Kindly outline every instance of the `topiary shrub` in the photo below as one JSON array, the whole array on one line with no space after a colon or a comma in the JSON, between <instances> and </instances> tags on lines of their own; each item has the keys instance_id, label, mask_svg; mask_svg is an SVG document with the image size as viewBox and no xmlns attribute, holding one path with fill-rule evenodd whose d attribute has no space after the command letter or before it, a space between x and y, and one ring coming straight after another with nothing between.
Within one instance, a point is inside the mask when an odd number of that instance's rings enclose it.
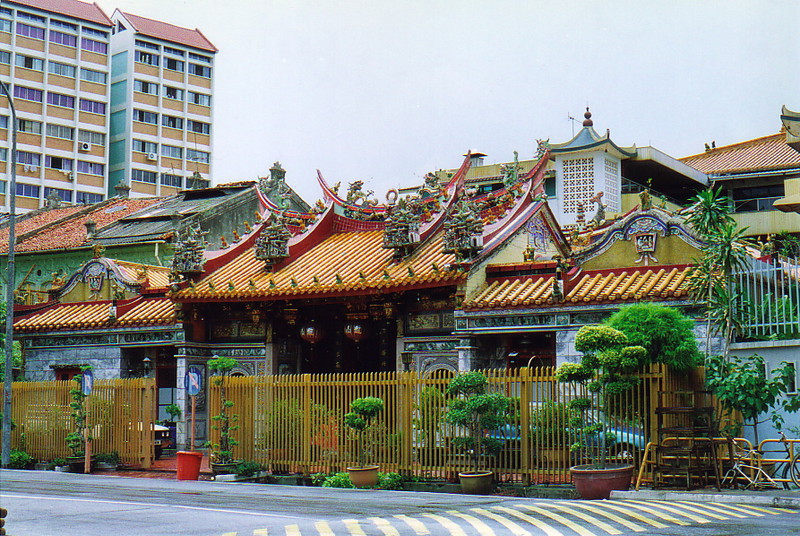
<instances>
[{"instance_id":1,"label":"topiary shrub","mask_svg":"<svg viewBox=\"0 0 800 536\"><path fill-rule=\"evenodd\" d=\"M368 439L373 423L374 418L384 409L384 403L382 399L375 397L362 397L352 401L350 405L350 411L344 417L344 423L352 432L355 436L356 440L356 450L357 460L360 467L366 466L367 451L370 447Z\"/></svg>"}]
</instances>

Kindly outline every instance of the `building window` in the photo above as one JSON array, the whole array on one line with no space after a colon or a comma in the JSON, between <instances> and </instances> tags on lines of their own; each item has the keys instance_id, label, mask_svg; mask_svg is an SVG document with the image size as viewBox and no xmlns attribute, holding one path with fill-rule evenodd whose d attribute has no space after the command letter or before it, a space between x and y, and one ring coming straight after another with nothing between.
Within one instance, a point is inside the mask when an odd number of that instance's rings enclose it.
<instances>
[{"instance_id":1,"label":"building window","mask_svg":"<svg viewBox=\"0 0 800 536\"><path fill-rule=\"evenodd\" d=\"M63 76L71 78L75 78L76 68L73 66L52 61L48 61L48 71L52 74Z\"/></svg>"},{"instance_id":2,"label":"building window","mask_svg":"<svg viewBox=\"0 0 800 536\"><path fill-rule=\"evenodd\" d=\"M87 99L80 99L80 110L91 113L97 114L104 115L106 111L106 104L104 103Z\"/></svg>"},{"instance_id":3,"label":"building window","mask_svg":"<svg viewBox=\"0 0 800 536\"><path fill-rule=\"evenodd\" d=\"M183 100L183 91L184 90L168 86L164 86L164 97L167 98L177 100Z\"/></svg>"},{"instance_id":4,"label":"building window","mask_svg":"<svg viewBox=\"0 0 800 536\"><path fill-rule=\"evenodd\" d=\"M159 66L159 56L155 54L150 53L137 50L135 52L135 62L141 63L153 66Z\"/></svg>"},{"instance_id":5,"label":"building window","mask_svg":"<svg viewBox=\"0 0 800 536\"><path fill-rule=\"evenodd\" d=\"M47 168L59 170L64 171L72 171L73 167L73 160L65 158L53 156L45 156L45 165Z\"/></svg>"},{"instance_id":6,"label":"building window","mask_svg":"<svg viewBox=\"0 0 800 536\"><path fill-rule=\"evenodd\" d=\"M180 72L184 72L184 62L173 58L165 57L164 60L164 68L170 70Z\"/></svg>"},{"instance_id":7,"label":"building window","mask_svg":"<svg viewBox=\"0 0 800 536\"><path fill-rule=\"evenodd\" d=\"M47 124L46 130L47 136L57 138L68 140L74 140L74 128L66 126L55 124Z\"/></svg>"},{"instance_id":8,"label":"building window","mask_svg":"<svg viewBox=\"0 0 800 536\"><path fill-rule=\"evenodd\" d=\"M53 27L56 27L77 32L77 25L56 19L51 19L49 24Z\"/></svg>"},{"instance_id":9,"label":"building window","mask_svg":"<svg viewBox=\"0 0 800 536\"><path fill-rule=\"evenodd\" d=\"M10 52L4 51L0 51L0 64L10 64L10 56L11 58Z\"/></svg>"},{"instance_id":10,"label":"building window","mask_svg":"<svg viewBox=\"0 0 800 536\"><path fill-rule=\"evenodd\" d=\"M135 109L133 113L133 120L139 122L151 124L156 125L158 124L158 113L149 112L144 110Z\"/></svg>"},{"instance_id":11,"label":"building window","mask_svg":"<svg viewBox=\"0 0 800 536\"><path fill-rule=\"evenodd\" d=\"M189 59L191 59L199 61L210 64L212 61L210 57L205 56L190 52L189 53Z\"/></svg>"},{"instance_id":12,"label":"building window","mask_svg":"<svg viewBox=\"0 0 800 536\"><path fill-rule=\"evenodd\" d=\"M158 153L158 145L157 143L136 139L132 139L132 150L136 152L147 153Z\"/></svg>"},{"instance_id":13,"label":"building window","mask_svg":"<svg viewBox=\"0 0 800 536\"><path fill-rule=\"evenodd\" d=\"M202 151L191 149L187 149L187 160L196 162L205 163L209 163L210 159L210 153Z\"/></svg>"},{"instance_id":14,"label":"building window","mask_svg":"<svg viewBox=\"0 0 800 536\"><path fill-rule=\"evenodd\" d=\"M44 67L44 60L41 59L17 54L15 58L15 62L16 66L32 70L39 71L43 71Z\"/></svg>"},{"instance_id":15,"label":"building window","mask_svg":"<svg viewBox=\"0 0 800 536\"><path fill-rule=\"evenodd\" d=\"M7 162L7 158L8 150L5 148L0 148L0 162Z\"/></svg>"},{"instance_id":16,"label":"building window","mask_svg":"<svg viewBox=\"0 0 800 536\"><path fill-rule=\"evenodd\" d=\"M82 29L83 34L89 35L105 39L108 39L108 32L98 30L84 26Z\"/></svg>"},{"instance_id":17,"label":"building window","mask_svg":"<svg viewBox=\"0 0 800 536\"><path fill-rule=\"evenodd\" d=\"M16 195L20 197L39 198L40 187L36 185L33 185L21 183L16 183Z\"/></svg>"},{"instance_id":18,"label":"building window","mask_svg":"<svg viewBox=\"0 0 800 536\"><path fill-rule=\"evenodd\" d=\"M206 106L211 106L211 96L204 94L192 92L190 90L189 95L189 102L199 105Z\"/></svg>"},{"instance_id":19,"label":"building window","mask_svg":"<svg viewBox=\"0 0 800 536\"><path fill-rule=\"evenodd\" d=\"M88 51L97 53L102 54L107 54L107 43L102 42L91 39L85 38L81 38L81 49Z\"/></svg>"},{"instance_id":20,"label":"building window","mask_svg":"<svg viewBox=\"0 0 800 536\"><path fill-rule=\"evenodd\" d=\"M210 133L210 124L204 122L196 121L189 119L187 122L187 130L193 132L209 135Z\"/></svg>"},{"instance_id":21,"label":"building window","mask_svg":"<svg viewBox=\"0 0 800 536\"><path fill-rule=\"evenodd\" d=\"M184 51L165 46L164 46L163 50L165 54L166 53L182 57L184 56Z\"/></svg>"},{"instance_id":22,"label":"building window","mask_svg":"<svg viewBox=\"0 0 800 536\"><path fill-rule=\"evenodd\" d=\"M104 174L104 165L98 163L82 161L79 160L77 166L77 171L80 173L103 176Z\"/></svg>"},{"instance_id":23,"label":"building window","mask_svg":"<svg viewBox=\"0 0 800 536\"><path fill-rule=\"evenodd\" d=\"M135 45L139 47L145 48L158 51L161 48L157 44L141 40L135 40Z\"/></svg>"},{"instance_id":24,"label":"building window","mask_svg":"<svg viewBox=\"0 0 800 536\"><path fill-rule=\"evenodd\" d=\"M166 115L162 115L162 125L166 127L177 129L183 129L183 119L179 117Z\"/></svg>"},{"instance_id":25,"label":"building window","mask_svg":"<svg viewBox=\"0 0 800 536\"><path fill-rule=\"evenodd\" d=\"M134 181L152 184L156 184L157 177L157 173L154 172L136 169L132 169L131 173L131 180Z\"/></svg>"},{"instance_id":26,"label":"building window","mask_svg":"<svg viewBox=\"0 0 800 536\"><path fill-rule=\"evenodd\" d=\"M182 177L178 175L173 174L161 173L161 184L166 186L170 186L178 188L182 188Z\"/></svg>"},{"instance_id":27,"label":"building window","mask_svg":"<svg viewBox=\"0 0 800 536\"><path fill-rule=\"evenodd\" d=\"M17 150L17 163L19 164L31 166L40 166L41 162L41 154L33 153Z\"/></svg>"},{"instance_id":28,"label":"building window","mask_svg":"<svg viewBox=\"0 0 800 536\"><path fill-rule=\"evenodd\" d=\"M48 92L47 99L48 104L52 105L71 109L75 109L75 97L67 95L52 92Z\"/></svg>"},{"instance_id":29,"label":"building window","mask_svg":"<svg viewBox=\"0 0 800 536\"><path fill-rule=\"evenodd\" d=\"M105 145L105 134L97 132L83 130L79 130L78 135L78 140L81 142L85 142L90 143L96 145Z\"/></svg>"},{"instance_id":30,"label":"building window","mask_svg":"<svg viewBox=\"0 0 800 536\"><path fill-rule=\"evenodd\" d=\"M51 43L57 44L70 47L76 47L77 43L77 36L53 30L50 30L49 35L49 39Z\"/></svg>"},{"instance_id":31,"label":"building window","mask_svg":"<svg viewBox=\"0 0 800 536\"><path fill-rule=\"evenodd\" d=\"M9 117L7 116L0 116L0 129L7 129L8 127L8 123Z\"/></svg>"},{"instance_id":32,"label":"building window","mask_svg":"<svg viewBox=\"0 0 800 536\"><path fill-rule=\"evenodd\" d=\"M43 101L43 91L31 88L20 86L14 86L14 96L21 99L26 100L42 103Z\"/></svg>"},{"instance_id":33,"label":"building window","mask_svg":"<svg viewBox=\"0 0 800 536\"><path fill-rule=\"evenodd\" d=\"M200 65L191 63L189 65L189 74L191 74L202 77L209 78L211 77L211 68L207 66Z\"/></svg>"},{"instance_id":34,"label":"building window","mask_svg":"<svg viewBox=\"0 0 800 536\"><path fill-rule=\"evenodd\" d=\"M147 94L156 95L158 94L158 84L141 80L134 80L134 91L143 93Z\"/></svg>"},{"instance_id":35,"label":"building window","mask_svg":"<svg viewBox=\"0 0 800 536\"><path fill-rule=\"evenodd\" d=\"M85 68L81 68L81 80L97 83L104 84L106 83L107 77L106 73Z\"/></svg>"},{"instance_id":36,"label":"building window","mask_svg":"<svg viewBox=\"0 0 800 536\"><path fill-rule=\"evenodd\" d=\"M61 189L49 187L45 187L44 192L45 198L49 198L52 193L54 193L64 202L72 202L72 192L68 190Z\"/></svg>"},{"instance_id":37,"label":"building window","mask_svg":"<svg viewBox=\"0 0 800 536\"><path fill-rule=\"evenodd\" d=\"M8 20L4 19L0 19L0 32L4 32L9 33L11 32L11 22Z\"/></svg>"},{"instance_id":38,"label":"building window","mask_svg":"<svg viewBox=\"0 0 800 536\"><path fill-rule=\"evenodd\" d=\"M88 192L80 192L80 191L76 193L76 202L83 204L91 204L98 203L103 200L103 196L101 194L97 194Z\"/></svg>"},{"instance_id":39,"label":"building window","mask_svg":"<svg viewBox=\"0 0 800 536\"><path fill-rule=\"evenodd\" d=\"M44 28L37 27L17 22L16 25L16 31L17 35L31 38L33 39L44 40L45 32Z\"/></svg>"},{"instance_id":40,"label":"building window","mask_svg":"<svg viewBox=\"0 0 800 536\"><path fill-rule=\"evenodd\" d=\"M163 144L161 146L161 155L165 157L174 158L178 159L182 158L183 152L183 148L179 147Z\"/></svg>"},{"instance_id":41,"label":"building window","mask_svg":"<svg viewBox=\"0 0 800 536\"><path fill-rule=\"evenodd\" d=\"M23 119L17 119L18 128L18 132L22 133L26 133L39 135L42 131L42 123L38 121L35 121Z\"/></svg>"},{"instance_id":42,"label":"building window","mask_svg":"<svg viewBox=\"0 0 800 536\"><path fill-rule=\"evenodd\" d=\"M734 212L749 212L768 211L775 210L772 205L776 200L785 196L785 188L783 184L772 185L742 188L735 188L732 192L732 197L734 204Z\"/></svg>"},{"instance_id":43,"label":"building window","mask_svg":"<svg viewBox=\"0 0 800 536\"><path fill-rule=\"evenodd\" d=\"M17 10L17 18L24 19L44 24L46 23L46 19L44 17L30 13Z\"/></svg>"},{"instance_id":44,"label":"building window","mask_svg":"<svg viewBox=\"0 0 800 536\"><path fill-rule=\"evenodd\" d=\"M605 159L604 165L605 177L604 200L607 205L609 210L616 212L620 210L620 196L621 180L618 162L610 159Z\"/></svg>"}]
</instances>

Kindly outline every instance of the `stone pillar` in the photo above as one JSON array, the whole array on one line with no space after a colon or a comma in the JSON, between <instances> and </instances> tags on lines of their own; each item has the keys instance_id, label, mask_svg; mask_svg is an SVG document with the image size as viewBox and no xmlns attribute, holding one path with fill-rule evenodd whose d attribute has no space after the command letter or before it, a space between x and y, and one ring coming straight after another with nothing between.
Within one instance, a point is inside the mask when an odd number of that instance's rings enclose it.
<instances>
[{"instance_id":1,"label":"stone pillar","mask_svg":"<svg viewBox=\"0 0 800 536\"><path fill-rule=\"evenodd\" d=\"M190 401L184 386L184 379L187 368L187 361L185 353L185 348L179 346L176 350L176 386L175 403L183 412L182 417L176 424L176 448L187 450L190 448L189 441L188 425L191 417L191 410Z\"/></svg>"},{"instance_id":2,"label":"stone pillar","mask_svg":"<svg viewBox=\"0 0 800 536\"><path fill-rule=\"evenodd\" d=\"M470 338L461 338L459 341L459 345L455 348L458 352L458 370L461 372L472 370L477 367L478 363L477 347L474 343L474 340Z\"/></svg>"}]
</instances>

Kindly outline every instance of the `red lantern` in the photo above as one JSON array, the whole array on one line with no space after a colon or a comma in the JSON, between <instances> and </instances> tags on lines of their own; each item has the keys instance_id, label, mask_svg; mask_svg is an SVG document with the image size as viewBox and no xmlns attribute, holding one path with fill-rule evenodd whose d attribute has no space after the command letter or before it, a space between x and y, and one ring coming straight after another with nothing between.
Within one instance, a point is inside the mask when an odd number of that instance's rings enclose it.
<instances>
[{"instance_id":1,"label":"red lantern","mask_svg":"<svg viewBox=\"0 0 800 536\"><path fill-rule=\"evenodd\" d=\"M312 345L318 342L323 338L323 334L321 329L313 323L310 323L305 325L301 328L300 333L301 338Z\"/></svg>"},{"instance_id":2,"label":"red lantern","mask_svg":"<svg viewBox=\"0 0 800 536\"><path fill-rule=\"evenodd\" d=\"M363 340L366 336L366 330L364 326L360 323L356 322L351 322L346 324L344 329L344 333L346 337L352 340L357 344Z\"/></svg>"}]
</instances>

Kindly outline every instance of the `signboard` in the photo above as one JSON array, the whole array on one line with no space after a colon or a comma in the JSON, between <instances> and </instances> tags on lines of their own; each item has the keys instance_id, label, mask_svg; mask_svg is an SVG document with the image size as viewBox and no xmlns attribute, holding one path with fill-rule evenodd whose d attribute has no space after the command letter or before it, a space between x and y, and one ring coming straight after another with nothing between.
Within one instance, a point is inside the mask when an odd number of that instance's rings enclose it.
<instances>
[{"instance_id":1,"label":"signboard","mask_svg":"<svg viewBox=\"0 0 800 536\"><path fill-rule=\"evenodd\" d=\"M93 387L94 380L92 371L87 369L81 372L81 385L82 393L87 396L91 394Z\"/></svg>"},{"instance_id":2,"label":"signboard","mask_svg":"<svg viewBox=\"0 0 800 536\"><path fill-rule=\"evenodd\" d=\"M203 375L201 369L195 366L189 366L185 374L184 385L188 395L193 396L197 395L202 391L203 383Z\"/></svg>"}]
</instances>

